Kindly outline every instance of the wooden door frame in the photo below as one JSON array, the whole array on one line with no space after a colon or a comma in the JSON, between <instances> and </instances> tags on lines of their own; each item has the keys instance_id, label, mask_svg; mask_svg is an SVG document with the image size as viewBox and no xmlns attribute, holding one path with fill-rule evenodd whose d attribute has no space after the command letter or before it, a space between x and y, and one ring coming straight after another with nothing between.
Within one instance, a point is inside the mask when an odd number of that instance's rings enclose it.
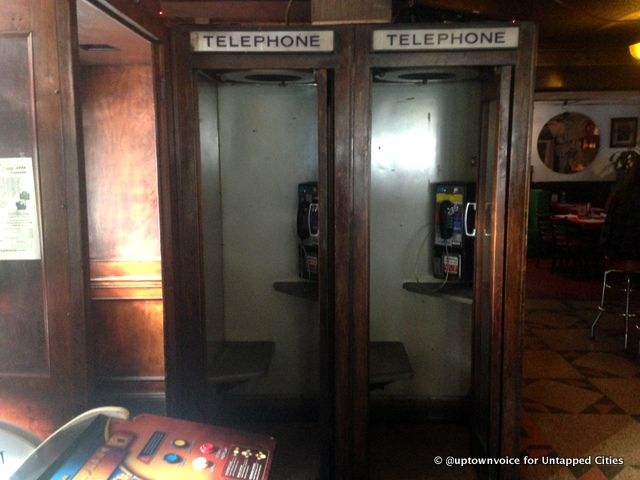
<instances>
[{"instance_id":1,"label":"wooden door frame","mask_svg":"<svg viewBox=\"0 0 640 480\"><path fill-rule=\"evenodd\" d=\"M205 395L206 374L205 370L206 344L204 305L202 234L200 219L200 178L199 171L200 151L197 120L197 87L194 73L200 69L223 70L258 69L319 69L333 71L332 100L334 110L331 120L319 111L319 122L331 122L333 126L333 152L327 152L332 158L329 172L318 172L331 187L318 195L324 196L333 217L326 223L330 237L326 243L330 259L325 257L326 279L320 278L320 313L330 316L326 344L332 369L326 373L330 378L330 391L326 399L330 401L332 438L328 441L330 473L325 472L326 478L348 478L337 472L349 469L350 459L340 453L347 451L351 430L346 405L351 392L349 365L346 359L350 343L349 328L349 242L350 201L352 177L351 162L350 86L352 66L350 60L353 48L352 29L348 27L291 28L283 27L259 30L266 31L333 30L335 39L333 52L313 54L251 53L209 53L191 51L189 35L191 31L223 31L256 30L256 28L218 29L195 27L175 27L172 32L172 73L175 131L175 158L171 178L173 222L173 240L174 317L165 327L167 378L167 408L170 415L197 419L204 417L198 395Z\"/></svg>"},{"instance_id":2,"label":"wooden door frame","mask_svg":"<svg viewBox=\"0 0 640 480\"><path fill-rule=\"evenodd\" d=\"M499 455L517 457L519 450L521 371L521 333L523 318L525 254L528 201L528 162L530 147L529 133L532 115L536 35L535 27L528 22L519 25L519 49L510 50L430 52L371 52L372 31L380 27L356 26L356 56L354 64L354 89L353 124L355 129L353 177L359 180L354 183L353 203L359 207L352 214L352 320L353 338L350 368L353 375L353 395L350 407L354 431L350 451L355 467L355 478L365 478L368 474L368 414L369 406L368 373L369 311L369 203L371 120L371 68L399 68L431 66L512 66L514 70L511 103L511 116L508 145L498 145L507 155L507 191L501 193L506 197L503 289L498 296L502 298L500 334L491 341L498 343L493 346L501 361L501 389L494 394L500 399L498 424L494 427L499 433ZM500 470L500 478L508 479L517 478L518 470L511 466ZM409 25L410 28L438 28L442 25ZM470 28L488 25L451 25L451 28Z\"/></svg>"}]
</instances>

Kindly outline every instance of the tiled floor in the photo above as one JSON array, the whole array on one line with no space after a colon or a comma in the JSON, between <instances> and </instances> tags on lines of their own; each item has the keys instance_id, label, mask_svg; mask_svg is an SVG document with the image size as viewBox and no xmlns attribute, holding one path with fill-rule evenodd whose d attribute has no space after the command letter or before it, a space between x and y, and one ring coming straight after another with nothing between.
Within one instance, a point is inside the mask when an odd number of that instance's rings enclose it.
<instances>
[{"instance_id":1,"label":"tiled floor","mask_svg":"<svg viewBox=\"0 0 640 480\"><path fill-rule=\"evenodd\" d=\"M537 459L538 464L522 467L521 480L563 480L567 479L594 480L612 479L621 480L640 479L640 362L637 354L638 334L630 336L630 353L623 352L623 319L606 313L601 320L596 331L596 340L589 339L589 327L595 316L595 302L548 299L528 299L524 337L522 454ZM572 466L542 464L551 459L576 459L591 463ZM624 464L613 464L614 459L621 459ZM598 458L608 464L596 465Z\"/></svg>"}]
</instances>

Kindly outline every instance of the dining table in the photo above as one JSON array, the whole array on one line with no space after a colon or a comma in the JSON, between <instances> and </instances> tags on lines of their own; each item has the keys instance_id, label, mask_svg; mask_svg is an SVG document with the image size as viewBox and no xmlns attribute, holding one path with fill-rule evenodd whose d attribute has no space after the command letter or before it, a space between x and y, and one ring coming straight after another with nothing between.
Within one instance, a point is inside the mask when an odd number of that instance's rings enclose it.
<instances>
[{"instance_id":1,"label":"dining table","mask_svg":"<svg viewBox=\"0 0 640 480\"><path fill-rule=\"evenodd\" d=\"M606 213L594 213L596 214L582 216L576 214L568 213L566 214L562 214L552 215L551 218L554 221L564 221L583 230L598 231L602 229L606 220Z\"/></svg>"},{"instance_id":2,"label":"dining table","mask_svg":"<svg viewBox=\"0 0 640 480\"><path fill-rule=\"evenodd\" d=\"M601 268L601 233L606 221L606 213L594 213L590 215L580 215L569 213L551 215L550 220L562 228L557 229L554 226L554 236L556 231L561 232L563 245L557 246L558 239L554 238L555 248L560 248L564 257L570 257L570 260L564 259L565 263L570 264L576 274L583 276L597 275Z\"/></svg>"},{"instance_id":3,"label":"dining table","mask_svg":"<svg viewBox=\"0 0 640 480\"><path fill-rule=\"evenodd\" d=\"M587 203L572 203L556 202L552 202L550 206L552 212L556 214L561 215L571 214L578 215L584 210L590 210L592 215L597 215L605 213L605 209L598 207L592 207Z\"/></svg>"}]
</instances>

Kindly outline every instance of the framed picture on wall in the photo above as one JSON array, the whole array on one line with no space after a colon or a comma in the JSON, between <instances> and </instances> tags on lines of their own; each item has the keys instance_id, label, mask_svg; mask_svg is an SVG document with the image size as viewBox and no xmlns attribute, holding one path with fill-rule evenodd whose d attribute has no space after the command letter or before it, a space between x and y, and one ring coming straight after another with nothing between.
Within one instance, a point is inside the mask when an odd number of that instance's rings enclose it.
<instances>
[{"instance_id":1,"label":"framed picture on wall","mask_svg":"<svg viewBox=\"0 0 640 480\"><path fill-rule=\"evenodd\" d=\"M628 117L624 118L611 118L611 124L610 147L633 147L636 145L637 127L638 117Z\"/></svg>"}]
</instances>

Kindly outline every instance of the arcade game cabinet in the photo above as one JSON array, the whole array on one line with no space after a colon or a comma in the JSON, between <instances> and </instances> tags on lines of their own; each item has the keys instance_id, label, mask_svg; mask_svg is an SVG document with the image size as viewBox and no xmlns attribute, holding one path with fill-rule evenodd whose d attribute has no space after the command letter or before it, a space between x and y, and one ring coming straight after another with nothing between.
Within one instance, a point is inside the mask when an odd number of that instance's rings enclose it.
<instances>
[{"instance_id":1,"label":"arcade game cabinet","mask_svg":"<svg viewBox=\"0 0 640 480\"><path fill-rule=\"evenodd\" d=\"M276 443L272 437L212 426L160 416L143 414L129 420L112 418L101 415L88 424L72 443L53 455L32 456L12 475L11 480L223 480L268 480Z\"/></svg>"}]
</instances>

